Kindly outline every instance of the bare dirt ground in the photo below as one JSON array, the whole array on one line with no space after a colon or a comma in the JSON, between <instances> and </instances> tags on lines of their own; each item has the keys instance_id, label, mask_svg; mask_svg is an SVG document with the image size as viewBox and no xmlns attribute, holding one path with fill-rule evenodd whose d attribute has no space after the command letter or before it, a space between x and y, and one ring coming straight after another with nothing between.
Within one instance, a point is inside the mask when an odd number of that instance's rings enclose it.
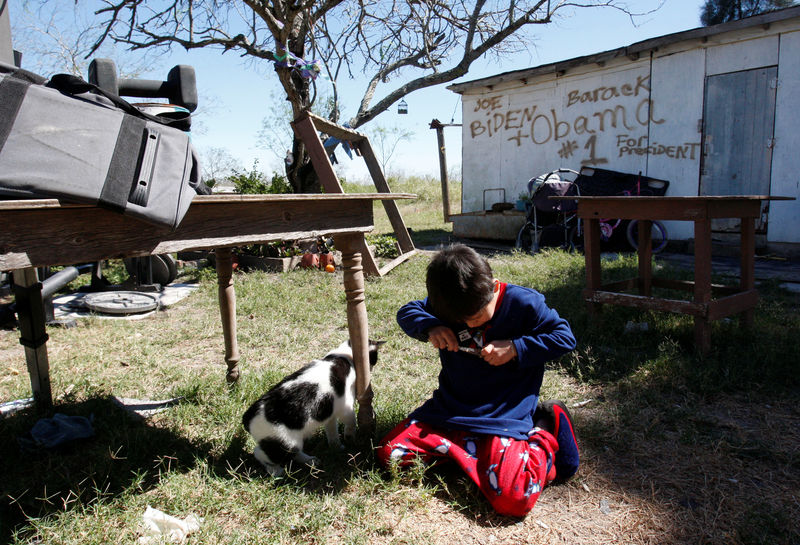
<instances>
[{"instance_id":1,"label":"bare dirt ground","mask_svg":"<svg viewBox=\"0 0 800 545\"><path fill-rule=\"evenodd\" d=\"M451 497L469 493L469 484L450 473L443 479L450 489L436 494L430 500L409 510L394 509L386 522L393 530L384 543L396 543L399 535L416 536L431 544L617 544L678 544L797 543L800 516L798 456L800 452L800 410L791 403L757 403L740 397L726 396L710 402L700 402L688 412L690 416L678 427L671 426L660 414L643 411L637 424L607 427L608 442L593 436L582 442L582 465L578 475L567 484L546 488L535 508L524 520L512 520L494 515L488 508L478 513L470 512L481 501L474 497L461 503L470 507L460 512ZM573 410L578 433L597 419L609 420L608 402L597 401ZM691 442L712 436L698 445Z\"/></svg>"}]
</instances>

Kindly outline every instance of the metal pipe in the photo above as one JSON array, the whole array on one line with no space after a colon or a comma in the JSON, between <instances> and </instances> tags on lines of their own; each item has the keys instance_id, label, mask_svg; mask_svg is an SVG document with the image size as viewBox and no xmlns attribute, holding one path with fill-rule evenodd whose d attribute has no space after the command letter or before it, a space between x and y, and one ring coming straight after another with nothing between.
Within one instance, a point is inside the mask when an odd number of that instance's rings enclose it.
<instances>
[{"instance_id":1,"label":"metal pipe","mask_svg":"<svg viewBox=\"0 0 800 545\"><path fill-rule=\"evenodd\" d=\"M73 280L79 276L80 272L77 267L71 266L72 267L67 267L42 281L42 297L45 298L50 296Z\"/></svg>"}]
</instances>

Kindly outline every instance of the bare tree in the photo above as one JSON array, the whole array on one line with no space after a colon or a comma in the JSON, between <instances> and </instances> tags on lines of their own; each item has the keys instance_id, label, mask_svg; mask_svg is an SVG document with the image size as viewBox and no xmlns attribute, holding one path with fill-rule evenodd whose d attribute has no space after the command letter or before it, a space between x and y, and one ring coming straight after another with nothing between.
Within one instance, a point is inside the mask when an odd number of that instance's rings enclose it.
<instances>
[{"instance_id":1,"label":"bare tree","mask_svg":"<svg viewBox=\"0 0 800 545\"><path fill-rule=\"evenodd\" d=\"M410 141L415 134L411 131L407 131L398 126L388 127L380 125L370 126L366 132L372 143L383 172L386 173L391 162L391 160L399 144L405 141Z\"/></svg>"},{"instance_id":2,"label":"bare tree","mask_svg":"<svg viewBox=\"0 0 800 545\"><path fill-rule=\"evenodd\" d=\"M215 185L223 181L237 171L242 169L238 160L232 155L228 149L220 147L210 147L199 151L202 158L202 167L203 171L202 176L203 181L210 185Z\"/></svg>"},{"instance_id":3,"label":"bare tree","mask_svg":"<svg viewBox=\"0 0 800 545\"><path fill-rule=\"evenodd\" d=\"M102 6L96 13L102 29L95 41L95 48L109 40L126 45L134 50L178 46L188 49L211 47L274 63L276 73L291 106L295 119L310 108L316 97L316 86L322 79L331 85L332 105L326 116L339 123L341 98L335 84L342 77L367 77L368 81L354 116L344 122L355 129L372 120L406 95L416 90L448 82L465 75L474 61L487 53L501 55L524 48L530 39L527 29L551 22L560 10L569 7L612 7L633 15L624 0L185 0L99 0ZM302 141L295 137L291 155L293 162L287 165L287 176L296 192L316 191L319 187Z\"/></svg>"},{"instance_id":4,"label":"bare tree","mask_svg":"<svg viewBox=\"0 0 800 545\"><path fill-rule=\"evenodd\" d=\"M77 75L86 75L89 63L86 54L95 44L100 28L82 12L67 4L59 3L38 4L31 2L21 2L13 13L12 24L15 49L22 52L23 66L27 69L43 75L49 75L59 72L65 72ZM149 55L123 55L115 43L106 43L98 53L109 57L116 58L121 77L136 77L152 66L156 53Z\"/></svg>"}]
</instances>

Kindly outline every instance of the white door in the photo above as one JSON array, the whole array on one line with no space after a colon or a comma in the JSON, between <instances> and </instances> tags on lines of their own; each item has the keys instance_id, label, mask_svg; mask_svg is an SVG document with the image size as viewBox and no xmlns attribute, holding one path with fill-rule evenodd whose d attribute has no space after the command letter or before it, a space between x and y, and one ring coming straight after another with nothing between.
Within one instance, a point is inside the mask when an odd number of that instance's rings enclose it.
<instances>
[{"instance_id":1,"label":"white door","mask_svg":"<svg viewBox=\"0 0 800 545\"><path fill-rule=\"evenodd\" d=\"M769 195L777 78L777 66L711 76L706 79L704 111L703 149L699 195ZM739 232L739 220L716 220L711 224L714 231ZM766 233L767 223L767 202L764 202L761 217L756 226L756 232Z\"/></svg>"}]
</instances>

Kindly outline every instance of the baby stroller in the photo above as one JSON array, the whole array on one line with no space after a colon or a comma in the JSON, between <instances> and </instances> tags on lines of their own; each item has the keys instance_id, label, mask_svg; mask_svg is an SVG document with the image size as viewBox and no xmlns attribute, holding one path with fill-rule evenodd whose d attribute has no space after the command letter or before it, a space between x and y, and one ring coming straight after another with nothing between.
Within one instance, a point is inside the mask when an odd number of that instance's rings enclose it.
<instances>
[{"instance_id":1,"label":"baby stroller","mask_svg":"<svg viewBox=\"0 0 800 545\"><path fill-rule=\"evenodd\" d=\"M580 190L575 181L580 173L570 169L561 168L531 179L527 185L530 203L526 208L526 221L517 235L516 248L534 254L543 246L555 246L571 251L575 249L575 241L580 242L581 238L579 219L576 214L577 202L570 200L550 200L549 196L580 196Z\"/></svg>"}]
</instances>

